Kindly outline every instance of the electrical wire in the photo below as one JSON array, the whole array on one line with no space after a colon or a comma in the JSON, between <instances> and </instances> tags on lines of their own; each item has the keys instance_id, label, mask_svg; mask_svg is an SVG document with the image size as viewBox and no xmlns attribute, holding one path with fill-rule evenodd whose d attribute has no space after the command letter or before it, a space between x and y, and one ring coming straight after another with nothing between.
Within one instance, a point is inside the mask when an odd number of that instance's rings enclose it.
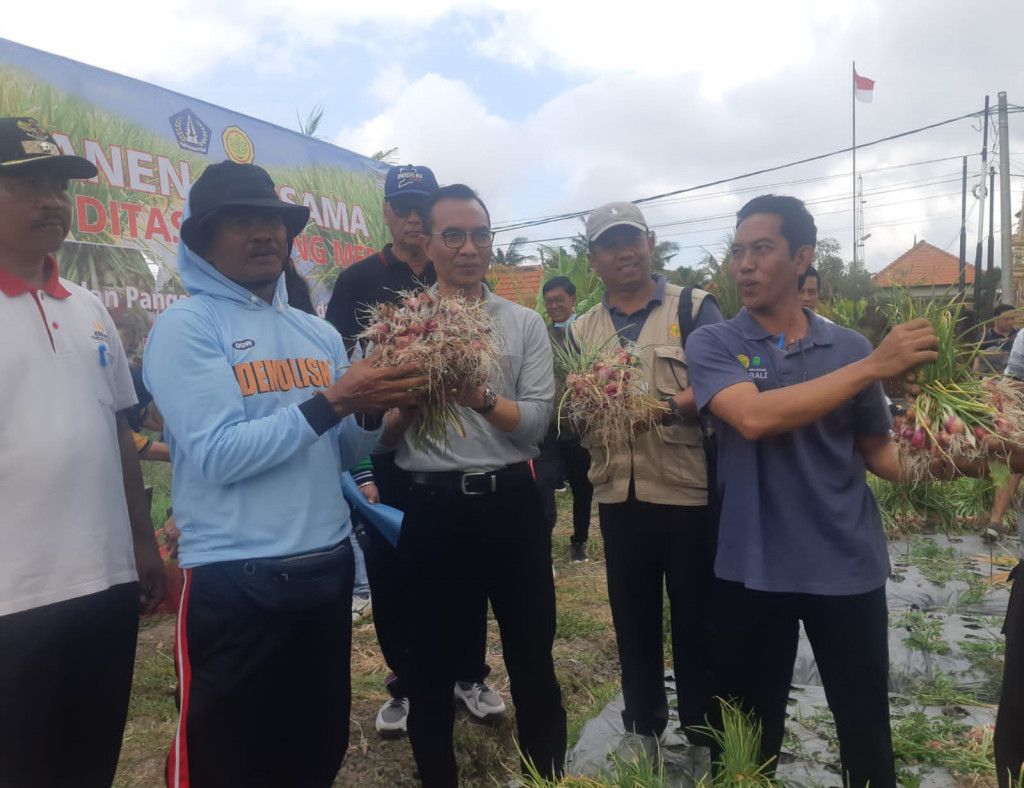
<instances>
[{"instance_id":1,"label":"electrical wire","mask_svg":"<svg viewBox=\"0 0 1024 788\"><path fill-rule=\"evenodd\" d=\"M761 169L651 196L637 199L631 202L638 205L708 188L773 172L851 152L853 146L771 167ZM937 128L967 119L985 115L982 110L891 135L875 140L857 145L858 150L869 148L879 144ZM594 209L589 208L585 210L569 212L536 219L499 225L492 229L496 232L506 232L586 216Z\"/></svg>"}]
</instances>

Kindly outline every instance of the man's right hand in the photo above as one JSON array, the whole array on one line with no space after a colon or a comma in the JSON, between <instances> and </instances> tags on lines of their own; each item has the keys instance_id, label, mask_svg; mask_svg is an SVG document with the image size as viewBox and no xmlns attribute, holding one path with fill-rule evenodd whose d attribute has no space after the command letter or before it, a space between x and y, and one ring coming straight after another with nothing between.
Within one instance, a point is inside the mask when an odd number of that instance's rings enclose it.
<instances>
[{"instance_id":1,"label":"man's right hand","mask_svg":"<svg viewBox=\"0 0 1024 788\"><path fill-rule=\"evenodd\" d=\"M870 356L874 378L882 380L898 376L918 365L934 361L938 358L938 339L930 322L923 317L895 326Z\"/></svg>"},{"instance_id":2,"label":"man's right hand","mask_svg":"<svg viewBox=\"0 0 1024 788\"><path fill-rule=\"evenodd\" d=\"M409 407L417 404L425 392L428 381L427 377L421 374L417 364L406 364L398 366L374 366L374 358L353 362L347 369L324 394L338 415L343 417L352 413L381 413L393 407Z\"/></svg>"}]
</instances>

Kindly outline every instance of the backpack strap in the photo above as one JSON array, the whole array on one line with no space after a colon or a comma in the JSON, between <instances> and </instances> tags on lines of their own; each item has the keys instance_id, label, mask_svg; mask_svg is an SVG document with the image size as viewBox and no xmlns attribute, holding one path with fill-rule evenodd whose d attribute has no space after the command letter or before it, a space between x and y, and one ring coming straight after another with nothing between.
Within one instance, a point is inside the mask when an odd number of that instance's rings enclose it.
<instances>
[{"instance_id":1,"label":"backpack strap","mask_svg":"<svg viewBox=\"0 0 1024 788\"><path fill-rule=\"evenodd\" d=\"M678 302L677 321L679 328L681 345L685 346L685 342L696 326L696 319L693 308L693 286L687 286L681 291ZM704 297L705 301L709 299L718 306L717 298L712 293L706 293Z\"/></svg>"}]
</instances>

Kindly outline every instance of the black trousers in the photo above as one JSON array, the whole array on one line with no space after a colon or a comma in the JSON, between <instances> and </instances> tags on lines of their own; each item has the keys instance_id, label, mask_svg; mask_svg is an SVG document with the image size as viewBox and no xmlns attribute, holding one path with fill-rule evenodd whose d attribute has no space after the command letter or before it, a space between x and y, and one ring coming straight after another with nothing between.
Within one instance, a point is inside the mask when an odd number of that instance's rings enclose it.
<instances>
[{"instance_id":1,"label":"black trousers","mask_svg":"<svg viewBox=\"0 0 1024 788\"><path fill-rule=\"evenodd\" d=\"M109 788L113 781L120 753L131 688L138 628L139 586L134 581L74 599L0 617L0 785L9 788L52 788L59 785L80 788Z\"/></svg>"},{"instance_id":2,"label":"black trousers","mask_svg":"<svg viewBox=\"0 0 1024 788\"><path fill-rule=\"evenodd\" d=\"M888 614L884 587L861 595L839 596L763 592L748 589L738 582L715 581L716 616L723 625L715 628L715 645L718 697L734 699L759 717L763 727L762 760L777 759L781 751L789 690L796 656L801 619L811 645L830 708L836 723L844 785L853 788L892 788L896 785L888 701Z\"/></svg>"},{"instance_id":3,"label":"black trousers","mask_svg":"<svg viewBox=\"0 0 1024 788\"><path fill-rule=\"evenodd\" d=\"M668 723L668 705L664 681L663 616L664 590L667 586L671 618L673 658L681 726L705 725L712 708L712 684L710 596L713 578L711 538L707 507L686 507L638 502L631 488L628 500L620 504L599 504L599 520L604 543L609 596L621 666L624 701L623 722L627 731L659 736Z\"/></svg>"},{"instance_id":4,"label":"black trousers","mask_svg":"<svg viewBox=\"0 0 1024 788\"><path fill-rule=\"evenodd\" d=\"M397 549L375 528L369 524L365 526L366 539L359 544L364 549L364 558L373 601L373 616L374 626L383 657L396 678L388 683L388 691L397 698L408 696L407 680L409 655L407 637L403 621L403 600ZM462 681L483 682L491 670L485 661L487 628L487 599L482 597L475 613L464 624L473 630L467 637L465 650L455 656L457 678ZM411 486L409 473L395 465L393 452L381 455L372 455L375 482L381 495L382 502L404 511L408 509Z\"/></svg>"},{"instance_id":5,"label":"black trousers","mask_svg":"<svg viewBox=\"0 0 1024 788\"><path fill-rule=\"evenodd\" d=\"M556 425L551 425L540 447L540 455L534 461L537 484L541 494L545 521L550 529L554 529L557 519L555 490L560 487L563 479L568 480L573 496L573 534L571 539L572 543L583 543L588 541L593 489L588 477L591 460L589 452L582 446L578 437L559 439Z\"/></svg>"},{"instance_id":6,"label":"black trousers","mask_svg":"<svg viewBox=\"0 0 1024 788\"><path fill-rule=\"evenodd\" d=\"M382 656L395 677L386 686L393 697L400 698L408 696L409 652L403 612L404 605L397 549L375 528L368 524L365 528L365 537L361 541L373 603L373 621ZM465 625L470 630L467 634L465 648L455 656L457 678L462 681L483 682L490 673L490 666L485 662L487 627L487 598L481 597L475 611L471 611Z\"/></svg>"},{"instance_id":7,"label":"black trousers","mask_svg":"<svg viewBox=\"0 0 1024 788\"><path fill-rule=\"evenodd\" d=\"M179 726L169 754L167 781L170 788L281 788L328 788L335 778L348 745L350 708L351 594L354 566L349 548L344 588L338 599L297 611L270 611L243 592L222 563L186 569L176 634L176 662L179 678Z\"/></svg>"},{"instance_id":8,"label":"black trousers","mask_svg":"<svg viewBox=\"0 0 1024 788\"><path fill-rule=\"evenodd\" d=\"M456 676L457 657L473 638L481 600L489 599L500 630L504 659L510 680L520 746L525 757L533 760L542 775L551 777L562 773L566 746L566 717L553 665L552 650L555 628L555 595L550 563L550 532L544 527L538 493L530 477L502 484L495 493L473 496L434 487L414 485L398 548L411 658L409 737L424 788L454 788L459 784L453 748L454 707L452 689Z\"/></svg>"},{"instance_id":9,"label":"black trousers","mask_svg":"<svg viewBox=\"0 0 1024 788\"><path fill-rule=\"evenodd\" d=\"M1014 577L1003 630L1006 637L1004 657L1004 672L996 723L994 744L997 773L1000 788L1008 788L1021 778L1021 771L1024 766L1024 590L1019 563L1012 573Z\"/></svg>"}]
</instances>

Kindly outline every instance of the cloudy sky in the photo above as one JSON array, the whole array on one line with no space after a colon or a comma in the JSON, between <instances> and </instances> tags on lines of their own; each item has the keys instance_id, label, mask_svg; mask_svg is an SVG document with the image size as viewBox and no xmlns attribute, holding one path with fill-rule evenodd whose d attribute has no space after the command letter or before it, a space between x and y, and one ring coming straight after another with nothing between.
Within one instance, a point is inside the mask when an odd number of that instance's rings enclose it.
<instances>
[{"instance_id":1,"label":"cloudy sky","mask_svg":"<svg viewBox=\"0 0 1024 788\"><path fill-rule=\"evenodd\" d=\"M877 83L872 104L857 104L857 140L861 144L983 110L985 94L1024 105L1024 3L950 0L729 2L566 0L389 0L380 3L343 0L186 0L165 4L48 2L45 25L32 3L6 10L2 37L158 84L290 128L317 104L326 108L320 133L343 147L367 154L397 145L401 161L431 165L442 182L466 182L478 189L498 226L588 209L610 200L633 200L689 188L849 147L851 143L851 64ZM972 187L981 169L981 120L974 117L861 150L856 161L864 183L864 260L877 271L922 238L955 254L959 247L961 157L967 154ZM847 153L771 173L712 186L644 204L659 237L682 247L672 265L695 265L706 249L718 250L738 208L751 196L768 190L797 195L809 203L823 236L837 237L848 259L853 243L851 156ZM1024 178L1024 114L1010 114L1012 214L1020 210ZM575 219L502 233L499 243L520 235L557 246L583 226ZM977 229L977 200L968 203L968 260L973 260ZM998 146L993 113L989 142L991 164Z\"/></svg>"}]
</instances>

